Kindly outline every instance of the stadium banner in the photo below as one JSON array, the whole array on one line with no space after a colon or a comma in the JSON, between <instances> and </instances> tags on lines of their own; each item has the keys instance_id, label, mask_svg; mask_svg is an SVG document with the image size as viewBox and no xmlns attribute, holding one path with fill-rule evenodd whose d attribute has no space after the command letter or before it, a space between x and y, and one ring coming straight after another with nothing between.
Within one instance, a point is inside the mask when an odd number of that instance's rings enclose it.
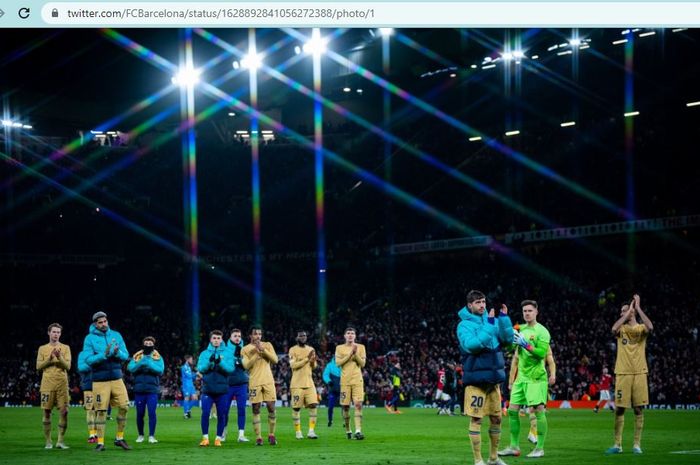
<instances>
[{"instance_id":1,"label":"stadium banner","mask_svg":"<svg viewBox=\"0 0 700 465\"><path fill-rule=\"evenodd\" d=\"M635 232L658 231L682 228L696 227L700 226L700 215L683 216L643 219L631 221L601 224L597 224L520 232L505 234L505 244L511 244L563 240L598 236L624 234Z\"/></svg>"},{"instance_id":2,"label":"stadium banner","mask_svg":"<svg viewBox=\"0 0 700 465\"><path fill-rule=\"evenodd\" d=\"M445 240L439 240L399 244L393 245L389 247L390 254L395 255L439 251L454 250L467 248L488 247L493 241L493 236L476 236L470 237Z\"/></svg>"}]
</instances>

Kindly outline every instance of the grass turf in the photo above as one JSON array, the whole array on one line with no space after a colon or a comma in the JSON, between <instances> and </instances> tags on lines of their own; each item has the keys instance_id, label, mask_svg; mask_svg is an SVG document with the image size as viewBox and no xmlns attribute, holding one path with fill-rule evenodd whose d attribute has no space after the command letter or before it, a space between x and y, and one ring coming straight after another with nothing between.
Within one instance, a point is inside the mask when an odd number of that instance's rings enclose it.
<instances>
[{"instance_id":1,"label":"grass turf","mask_svg":"<svg viewBox=\"0 0 700 465\"><path fill-rule=\"evenodd\" d=\"M406 408L403 415L390 415L383 409L365 409L363 421L364 441L346 440L340 410L336 409L333 427L327 427L327 409L319 409L318 440L295 440L290 408L278 409L277 446L256 447L252 441L246 444L229 441L221 448L201 448L197 446L200 438L199 409L194 409L192 420L183 420L181 408L158 408L157 444L136 444L135 410L129 412L126 439L134 450L124 451L113 446L116 421L107 421L106 452L93 453L94 446L86 442L85 414L81 408L71 408L66 442L71 448L67 450L44 450L40 410L36 408L0 408L0 430L3 440L0 455L0 464L139 464L192 464L222 462L277 464L473 464L468 437L466 417L437 416L435 410ZM547 455L535 462L550 465L601 464L700 464L700 411L646 411L643 441L644 454L640 456L630 453L634 424L632 412L627 413L623 444L624 454L606 457L603 451L612 444L613 414L607 410L597 414L587 410L554 410L549 413L549 433L545 449ZM524 457L532 448L525 438L528 428L523 417L521 433L522 458L505 457L507 464L531 463L535 461ZM488 452L487 427L483 426L482 448L486 459ZM502 446L508 442L508 421L504 420ZM302 410L302 431L306 433L309 415ZM250 410L245 433L253 440ZM263 434L267 431L266 412L262 414ZM56 438L56 414L54 414L54 442ZM235 409L232 409L232 423L235 429ZM214 419L209 434L215 433ZM685 451L684 455L671 453L675 451Z\"/></svg>"}]
</instances>

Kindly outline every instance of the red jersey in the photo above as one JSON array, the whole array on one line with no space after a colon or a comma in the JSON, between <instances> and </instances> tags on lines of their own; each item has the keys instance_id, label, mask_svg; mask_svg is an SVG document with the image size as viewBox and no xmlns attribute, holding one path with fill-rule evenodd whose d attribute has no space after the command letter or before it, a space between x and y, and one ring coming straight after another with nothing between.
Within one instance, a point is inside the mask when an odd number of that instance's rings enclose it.
<instances>
[{"instance_id":1,"label":"red jersey","mask_svg":"<svg viewBox=\"0 0 700 465\"><path fill-rule=\"evenodd\" d=\"M602 391L610 390L610 389L612 382L612 376L609 374L605 374L601 376L600 389Z\"/></svg>"},{"instance_id":2,"label":"red jersey","mask_svg":"<svg viewBox=\"0 0 700 465\"><path fill-rule=\"evenodd\" d=\"M437 373L438 380L437 385L437 389L442 390L444 390L445 380L445 371L444 369L440 369Z\"/></svg>"}]
</instances>

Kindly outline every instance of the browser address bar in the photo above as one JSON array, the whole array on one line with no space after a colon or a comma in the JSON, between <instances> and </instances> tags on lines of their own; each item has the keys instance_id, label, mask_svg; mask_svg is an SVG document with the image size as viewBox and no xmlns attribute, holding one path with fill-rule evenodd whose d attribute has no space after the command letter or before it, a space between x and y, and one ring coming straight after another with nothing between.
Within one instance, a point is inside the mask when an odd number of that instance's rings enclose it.
<instances>
[{"instance_id":1,"label":"browser address bar","mask_svg":"<svg viewBox=\"0 0 700 465\"><path fill-rule=\"evenodd\" d=\"M166 3L144 2L109 2L105 3L51 2L44 5L41 11L42 20L49 25L70 27L133 26L145 27L182 26L249 27L375 27L384 26L407 27L499 27L503 26L576 27L625 27L631 25L645 27L680 27L700 24L700 2L602 2L598 1L580 2L390 2L271 2L257 1L253 2L182 2Z\"/></svg>"}]
</instances>

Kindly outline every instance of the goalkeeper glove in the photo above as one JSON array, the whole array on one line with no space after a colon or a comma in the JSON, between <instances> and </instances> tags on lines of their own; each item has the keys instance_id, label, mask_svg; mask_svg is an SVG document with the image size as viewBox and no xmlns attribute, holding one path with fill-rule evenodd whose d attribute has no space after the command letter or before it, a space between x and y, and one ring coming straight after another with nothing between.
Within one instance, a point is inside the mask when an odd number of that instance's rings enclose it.
<instances>
[{"instance_id":1,"label":"goalkeeper glove","mask_svg":"<svg viewBox=\"0 0 700 465\"><path fill-rule=\"evenodd\" d=\"M514 344L518 345L522 347L526 350L528 351L532 351L533 347L520 333L516 332L514 335Z\"/></svg>"}]
</instances>

